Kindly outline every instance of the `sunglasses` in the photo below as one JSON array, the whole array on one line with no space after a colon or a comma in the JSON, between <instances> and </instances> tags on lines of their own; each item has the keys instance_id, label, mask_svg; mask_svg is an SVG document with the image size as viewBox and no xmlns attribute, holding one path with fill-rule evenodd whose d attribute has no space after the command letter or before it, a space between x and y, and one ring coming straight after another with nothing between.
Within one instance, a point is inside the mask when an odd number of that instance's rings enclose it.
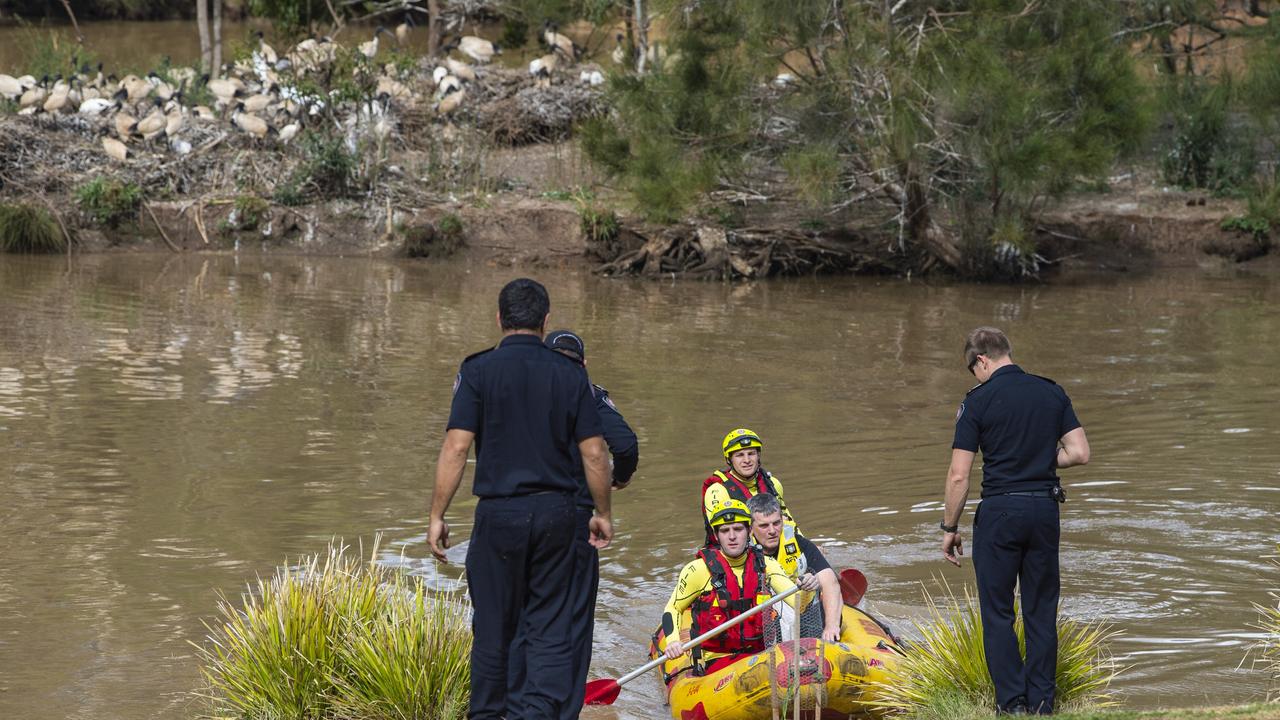
<instances>
[{"instance_id":1,"label":"sunglasses","mask_svg":"<svg viewBox=\"0 0 1280 720\"><path fill-rule=\"evenodd\" d=\"M979 360L982 355L975 355L971 361L968 364L967 368L970 373L976 376L975 367Z\"/></svg>"}]
</instances>

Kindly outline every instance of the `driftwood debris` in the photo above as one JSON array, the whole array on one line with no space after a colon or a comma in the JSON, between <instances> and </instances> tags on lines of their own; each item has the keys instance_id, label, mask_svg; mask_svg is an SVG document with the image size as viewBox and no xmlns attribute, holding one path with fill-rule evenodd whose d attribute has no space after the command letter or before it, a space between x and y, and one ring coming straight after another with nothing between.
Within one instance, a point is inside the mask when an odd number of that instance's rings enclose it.
<instances>
[{"instance_id":1,"label":"driftwood debris","mask_svg":"<svg viewBox=\"0 0 1280 720\"><path fill-rule=\"evenodd\" d=\"M870 252L861 237L827 236L790 229L761 227L728 230L722 227L680 225L663 228L647 235L641 230L625 230L623 238L616 241L595 243L589 250L604 262L596 271L606 275L656 276L671 275L714 280L740 280L769 277L877 271L896 272L902 268L886 266L883 255Z\"/></svg>"}]
</instances>

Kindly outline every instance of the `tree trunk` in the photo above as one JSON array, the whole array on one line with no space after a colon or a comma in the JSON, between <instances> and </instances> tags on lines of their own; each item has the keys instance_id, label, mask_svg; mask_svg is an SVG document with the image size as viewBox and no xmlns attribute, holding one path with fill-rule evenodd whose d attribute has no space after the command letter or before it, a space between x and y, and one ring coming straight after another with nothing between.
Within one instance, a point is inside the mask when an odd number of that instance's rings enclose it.
<instances>
[{"instance_id":1,"label":"tree trunk","mask_svg":"<svg viewBox=\"0 0 1280 720\"><path fill-rule=\"evenodd\" d=\"M920 178L917 170L908 165L898 170L904 186L898 192L909 239L923 246L929 254L957 273L964 273L963 253L955 241L935 221L932 216L930 203L924 181Z\"/></svg>"},{"instance_id":2,"label":"tree trunk","mask_svg":"<svg viewBox=\"0 0 1280 720\"><path fill-rule=\"evenodd\" d=\"M428 5L428 46L427 53L429 57L434 57L439 53L442 37L442 30L443 26L440 20L441 7L440 6L440 0L429 0Z\"/></svg>"},{"instance_id":3,"label":"tree trunk","mask_svg":"<svg viewBox=\"0 0 1280 720\"><path fill-rule=\"evenodd\" d=\"M637 74L644 74L648 51L648 18L645 12L644 0L634 0L634 21L636 32Z\"/></svg>"},{"instance_id":4,"label":"tree trunk","mask_svg":"<svg viewBox=\"0 0 1280 720\"><path fill-rule=\"evenodd\" d=\"M200 64L202 72L212 73L211 66L212 57L211 50L208 17L208 0L196 0L196 10L198 30L200 38L201 54Z\"/></svg>"},{"instance_id":5,"label":"tree trunk","mask_svg":"<svg viewBox=\"0 0 1280 720\"><path fill-rule=\"evenodd\" d=\"M213 27L212 34L212 44L213 66L220 72L222 65L222 34L221 30L222 22L222 0L212 0L212 23Z\"/></svg>"}]
</instances>

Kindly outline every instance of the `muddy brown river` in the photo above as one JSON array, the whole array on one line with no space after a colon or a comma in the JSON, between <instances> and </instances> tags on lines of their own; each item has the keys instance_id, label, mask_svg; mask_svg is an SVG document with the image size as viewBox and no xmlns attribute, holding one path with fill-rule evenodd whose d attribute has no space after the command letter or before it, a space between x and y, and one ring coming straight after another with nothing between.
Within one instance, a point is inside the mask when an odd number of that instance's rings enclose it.
<instances>
[{"instance_id":1,"label":"muddy brown river","mask_svg":"<svg viewBox=\"0 0 1280 720\"><path fill-rule=\"evenodd\" d=\"M1091 465L1065 472L1063 615L1112 623L1123 634L1111 647L1127 670L1114 685L1129 707L1217 704L1262 699L1268 679L1240 662L1256 636L1254 604L1280 584L1280 573L1263 558L1276 550L1280 482L1280 270L1220 271L1187 268L1157 277L1110 279L1053 286L994 287L867 278L810 280L737 285L606 280L566 269L534 272L551 291L553 323L584 334L592 379L606 386L642 440L637 480L615 499L618 536L603 554L593 676L616 676L639 664L671 582L700 539L698 492L727 429L744 424L763 434L766 466L782 477L796 517L837 567L859 567L870 578L869 605L905 634L923 611L920 585L943 577L957 589L974 581L971 562L957 571L940 560L937 525L955 407L972 382L959 356L965 330L992 323L1010 332L1018 362L1065 385L1094 447ZM115 255L80 258L0 258L0 718L185 718L197 715L198 670L190 642L200 643L220 592L233 595L289 558L323 551L330 538L384 539L383 556L443 587L457 582L458 566L437 567L424 545L428 492L460 358L495 342L495 293L516 272L491 267L292 257ZM614 708L584 713L587 718L662 718L657 682L651 675L628 686ZM457 541L467 537L474 498L461 493L450 514Z\"/></svg>"}]
</instances>

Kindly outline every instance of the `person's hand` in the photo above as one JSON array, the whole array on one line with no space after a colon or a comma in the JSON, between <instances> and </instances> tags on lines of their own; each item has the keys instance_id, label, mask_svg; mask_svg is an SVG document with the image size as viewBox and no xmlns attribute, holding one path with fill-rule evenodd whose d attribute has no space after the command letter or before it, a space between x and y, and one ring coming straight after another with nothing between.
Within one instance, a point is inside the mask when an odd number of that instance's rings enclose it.
<instances>
[{"instance_id":1,"label":"person's hand","mask_svg":"<svg viewBox=\"0 0 1280 720\"><path fill-rule=\"evenodd\" d=\"M942 550L945 559L956 567L962 566L959 559L963 554L962 541L958 532L949 532L944 535L942 543Z\"/></svg>"},{"instance_id":2,"label":"person's hand","mask_svg":"<svg viewBox=\"0 0 1280 720\"><path fill-rule=\"evenodd\" d=\"M670 660L675 660L684 654L684 648L682 643L678 640L674 640L669 641L664 651L666 658Z\"/></svg>"},{"instance_id":3,"label":"person's hand","mask_svg":"<svg viewBox=\"0 0 1280 720\"><path fill-rule=\"evenodd\" d=\"M840 637L840 627L838 623L837 624L824 626L821 636L822 642L831 643L838 642Z\"/></svg>"},{"instance_id":4,"label":"person's hand","mask_svg":"<svg viewBox=\"0 0 1280 720\"><path fill-rule=\"evenodd\" d=\"M605 549L610 543L613 536L613 531L611 520L608 516L598 515L594 515L589 522L589 544L598 549Z\"/></svg>"},{"instance_id":5,"label":"person's hand","mask_svg":"<svg viewBox=\"0 0 1280 720\"><path fill-rule=\"evenodd\" d=\"M629 486L631 481L629 479L628 481L620 483L614 480L611 487L615 490L622 490Z\"/></svg>"},{"instance_id":6,"label":"person's hand","mask_svg":"<svg viewBox=\"0 0 1280 720\"><path fill-rule=\"evenodd\" d=\"M799 578L798 584L805 592L813 592L819 590L820 584L816 575L812 573L806 573Z\"/></svg>"},{"instance_id":7,"label":"person's hand","mask_svg":"<svg viewBox=\"0 0 1280 720\"><path fill-rule=\"evenodd\" d=\"M444 552L449 546L449 539L448 541L449 529L448 524L441 518L431 518L429 522L428 539L429 548L437 560L443 563L448 562Z\"/></svg>"}]
</instances>

